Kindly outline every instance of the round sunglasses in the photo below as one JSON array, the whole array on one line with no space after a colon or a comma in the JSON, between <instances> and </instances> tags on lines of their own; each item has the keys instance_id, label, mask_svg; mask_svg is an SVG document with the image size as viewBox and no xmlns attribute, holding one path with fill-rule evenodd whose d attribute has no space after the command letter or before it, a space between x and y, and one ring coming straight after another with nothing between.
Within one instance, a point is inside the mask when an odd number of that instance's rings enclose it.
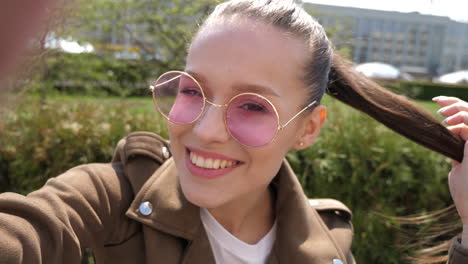
<instances>
[{"instance_id":1,"label":"round sunglasses","mask_svg":"<svg viewBox=\"0 0 468 264\"><path fill-rule=\"evenodd\" d=\"M227 104L216 104L208 100L199 82L188 73L180 71L170 71L161 75L151 87L154 104L160 113L170 122L180 124L191 124L198 120L202 115L207 104L214 107L225 108L224 117L225 126L232 137L241 144L250 147L259 147L267 145L275 138L279 131L283 129L298 116L305 111L315 105L318 101L313 101L288 120L285 124L281 125L278 112L272 102L262 95L254 93L241 93L231 98Z\"/></svg>"}]
</instances>

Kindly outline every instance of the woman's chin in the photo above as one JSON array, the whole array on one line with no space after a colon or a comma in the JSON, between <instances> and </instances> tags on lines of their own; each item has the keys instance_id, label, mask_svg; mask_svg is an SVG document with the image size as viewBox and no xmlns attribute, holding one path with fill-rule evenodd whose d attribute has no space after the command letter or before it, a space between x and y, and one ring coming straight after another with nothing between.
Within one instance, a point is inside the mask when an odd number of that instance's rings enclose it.
<instances>
[{"instance_id":1,"label":"woman's chin","mask_svg":"<svg viewBox=\"0 0 468 264\"><path fill-rule=\"evenodd\" d=\"M208 209L220 207L225 202L223 198L223 193L221 193L216 190L204 188L198 188L201 186L195 186L189 183L185 184L181 180L181 188L185 198L191 203L199 207L206 208L210 208Z\"/></svg>"}]
</instances>

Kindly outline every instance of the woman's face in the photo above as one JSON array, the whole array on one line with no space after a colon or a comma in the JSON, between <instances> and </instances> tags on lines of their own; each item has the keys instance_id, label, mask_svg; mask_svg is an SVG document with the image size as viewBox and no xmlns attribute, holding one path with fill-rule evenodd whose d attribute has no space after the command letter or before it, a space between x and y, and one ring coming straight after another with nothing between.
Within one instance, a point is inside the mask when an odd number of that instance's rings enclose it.
<instances>
[{"instance_id":1,"label":"woman's face","mask_svg":"<svg viewBox=\"0 0 468 264\"><path fill-rule=\"evenodd\" d=\"M299 111L304 104L307 93L301 79L306 52L304 44L299 40L266 25L247 20L240 22L219 23L204 27L192 43L188 54L185 72L190 72L200 83L208 100L216 104L225 104L234 96L243 92L256 92L268 98L278 110L281 125L286 122ZM243 199L247 199L267 190L268 185L276 174L286 153L299 142L307 117L314 114L307 113L302 115L277 134L276 138L266 146L256 148L244 146L231 137L224 123L224 108L214 107L207 104L204 114L194 123L186 125L169 123L169 127L172 152L179 174L182 191L189 201L199 206L212 209ZM199 165L204 167L203 161L210 158L213 162L233 166L222 173L209 174L218 170L201 168L190 161L193 154L198 161L202 156L202 161Z\"/></svg>"}]
</instances>

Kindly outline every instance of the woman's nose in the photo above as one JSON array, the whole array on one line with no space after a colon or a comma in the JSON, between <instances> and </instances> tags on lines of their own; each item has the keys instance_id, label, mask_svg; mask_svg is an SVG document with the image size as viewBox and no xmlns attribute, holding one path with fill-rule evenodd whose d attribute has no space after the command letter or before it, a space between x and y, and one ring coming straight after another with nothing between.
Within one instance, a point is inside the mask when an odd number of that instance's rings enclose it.
<instances>
[{"instance_id":1,"label":"woman's nose","mask_svg":"<svg viewBox=\"0 0 468 264\"><path fill-rule=\"evenodd\" d=\"M224 119L224 115L225 107L223 107L207 104L204 112L196 122L194 126L193 131L198 138L207 144L216 142L220 143L224 143L230 139L230 135L227 130Z\"/></svg>"}]
</instances>

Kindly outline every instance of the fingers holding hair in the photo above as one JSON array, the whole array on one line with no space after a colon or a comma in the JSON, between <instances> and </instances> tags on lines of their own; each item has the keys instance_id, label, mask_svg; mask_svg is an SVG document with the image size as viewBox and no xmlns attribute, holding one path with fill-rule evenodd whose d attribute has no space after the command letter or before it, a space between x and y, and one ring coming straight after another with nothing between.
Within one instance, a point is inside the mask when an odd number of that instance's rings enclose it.
<instances>
[{"instance_id":1,"label":"fingers holding hair","mask_svg":"<svg viewBox=\"0 0 468 264\"><path fill-rule=\"evenodd\" d=\"M468 112L468 103L464 101L460 101L446 106L438 110L437 112L443 116L448 117L452 116L460 112Z\"/></svg>"},{"instance_id":2,"label":"fingers holding hair","mask_svg":"<svg viewBox=\"0 0 468 264\"><path fill-rule=\"evenodd\" d=\"M443 122L445 124L451 126L462 124L468 125L468 103L456 97L439 96L431 99L443 107L437 111L440 115L447 117ZM461 129L458 126L457 130ZM463 139L466 140L468 139Z\"/></svg>"},{"instance_id":3,"label":"fingers holding hair","mask_svg":"<svg viewBox=\"0 0 468 264\"><path fill-rule=\"evenodd\" d=\"M465 141L468 141L468 127L465 123L461 123L456 125L447 127L448 130L455 135L459 136L460 137Z\"/></svg>"},{"instance_id":4,"label":"fingers holding hair","mask_svg":"<svg viewBox=\"0 0 468 264\"><path fill-rule=\"evenodd\" d=\"M441 106L443 107L447 106L460 102L464 102L464 101L456 97L442 96L436 96L438 97L434 97L432 100L437 103Z\"/></svg>"},{"instance_id":5,"label":"fingers holding hair","mask_svg":"<svg viewBox=\"0 0 468 264\"><path fill-rule=\"evenodd\" d=\"M463 124L468 125L468 112L464 111L460 111L460 112L446 118L443 122L445 124L452 126L460 124Z\"/></svg>"}]
</instances>

